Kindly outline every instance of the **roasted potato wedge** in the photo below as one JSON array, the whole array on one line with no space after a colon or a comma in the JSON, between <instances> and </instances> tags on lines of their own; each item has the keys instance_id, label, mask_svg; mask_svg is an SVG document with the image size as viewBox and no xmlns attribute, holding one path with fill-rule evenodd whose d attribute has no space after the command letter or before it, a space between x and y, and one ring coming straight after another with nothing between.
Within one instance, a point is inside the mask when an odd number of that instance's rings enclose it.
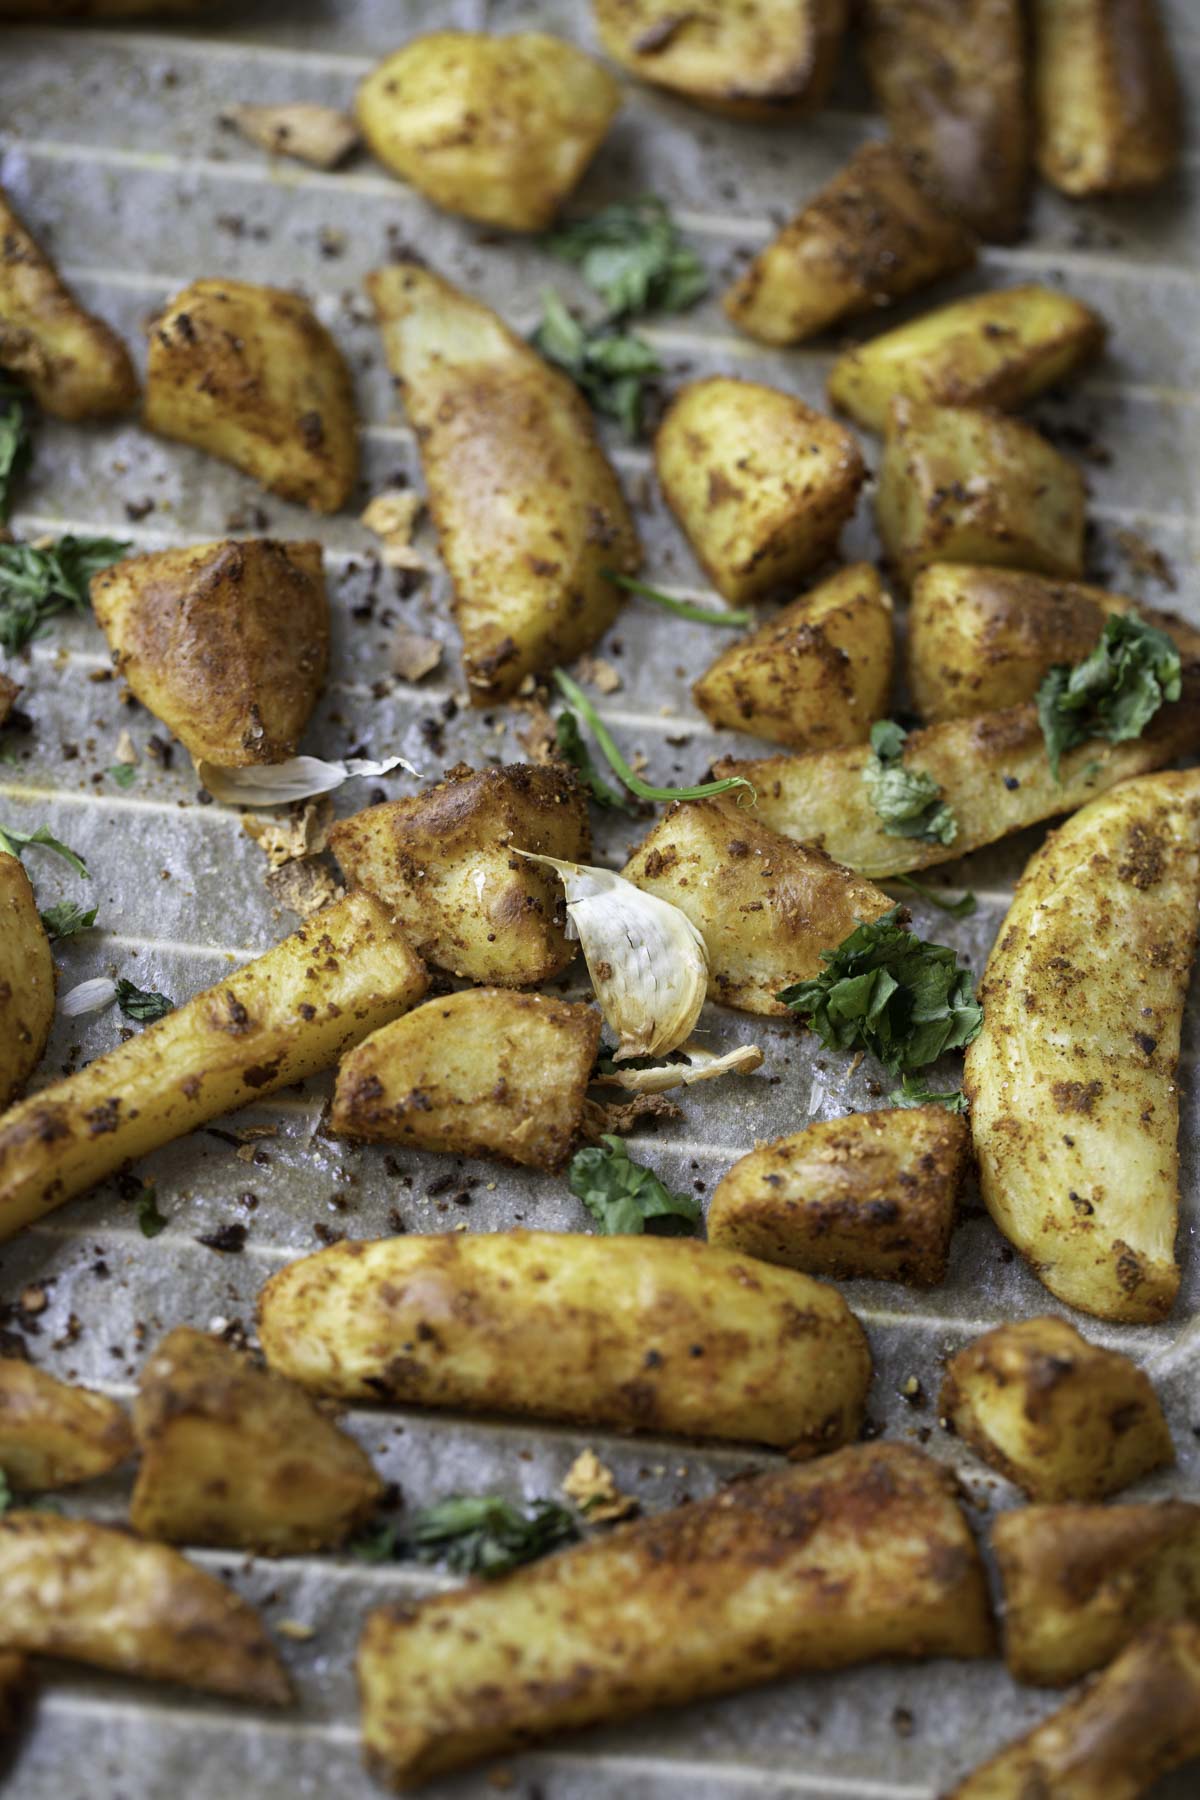
<instances>
[{"instance_id":1,"label":"roasted potato wedge","mask_svg":"<svg viewBox=\"0 0 1200 1800\"><path fill-rule=\"evenodd\" d=\"M818 192L755 259L724 296L722 304L729 319L749 335L767 344L786 345L804 341L840 320L868 312L973 264L975 240L963 226L937 206L914 178L907 157L889 144L869 143L856 152L844 169Z\"/></svg>"},{"instance_id":2,"label":"roasted potato wedge","mask_svg":"<svg viewBox=\"0 0 1200 1800\"><path fill-rule=\"evenodd\" d=\"M1071 197L1136 192L1159 184L1175 170L1180 156L1184 108L1158 0L1033 0L1032 11L1035 39L1036 156L1042 177Z\"/></svg>"},{"instance_id":3,"label":"roasted potato wedge","mask_svg":"<svg viewBox=\"0 0 1200 1800\"><path fill-rule=\"evenodd\" d=\"M616 617L624 595L603 571L632 575L641 561L636 533L615 475L597 441L589 408L576 386L506 327L494 313L416 263L398 263L367 277L389 363L418 439L441 551L454 585L454 611L464 644L464 668L474 701L481 705L512 695L526 676L570 661L591 645Z\"/></svg>"},{"instance_id":4,"label":"roasted potato wedge","mask_svg":"<svg viewBox=\"0 0 1200 1800\"><path fill-rule=\"evenodd\" d=\"M568 968L578 946L568 941L561 885L555 873L512 853L511 846L573 862L590 862L592 840L583 788L564 767L513 766L451 775L425 793L374 806L335 825L329 841L349 881L374 893L386 905L420 956L459 977L488 985L525 986L552 979Z\"/></svg>"},{"instance_id":5,"label":"roasted potato wedge","mask_svg":"<svg viewBox=\"0 0 1200 1800\"><path fill-rule=\"evenodd\" d=\"M115 1399L60 1380L26 1361L14 1358L0 1360L0 1470L14 1490L41 1491L68 1486L110 1472L134 1453L134 1437L128 1414Z\"/></svg>"},{"instance_id":6,"label":"roasted potato wedge","mask_svg":"<svg viewBox=\"0 0 1200 1800\"><path fill-rule=\"evenodd\" d=\"M655 439L655 462L663 493L713 584L729 601L741 603L780 589L822 563L835 549L841 528L853 513L866 470L855 439L841 426L778 389L731 377L713 377L688 384L676 394Z\"/></svg>"},{"instance_id":7,"label":"roasted potato wedge","mask_svg":"<svg viewBox=\"0 0 1200 1800\"><path fill-rule=\"evenodd\" d=\"M293 756L320 692L328 662L329 616L320 543L227 540L130 557L104 570L91 581L92 605L113 652L115 667L137 698L181 740L194 759L226 767L282 762Z\"/></svg>"},{"instance_id":8,"label":"roasted potato wedge","mask_svg":"<svg viewBox=\"0 0 1200 1800\"><path fill-rule=\"evenodd\" d=\"M440 1234L341 1243L286 1267L267 1282L259 1301L260 1339L271 1366L318 1393L342 1400L381 1400L778 1445L803 1458L834 1448L858 1432L871 1366L865 1335L835 1288L686 1239L649 1236L611 1237L513 1230L483 1235Z\"/></svg>"},{"instance_id":9,"label":"roasted potato wedge","mask_svg":"<svg viewBox=\"0 0 1200 1800\"><path fill-rule=\"evenodd\" d=\"M810 1125L807 1129L751 1151L732 1166L715 1188L707 1217L708 1240L718 1247L832 1279L885 1279L929 1287L944 1280L950 1239L970 1158L970 1135L965 1120L936 1105L862 1113Z\"/></svg>"},{"instance_id":10,"label":"roasted potato wedge","mask_svg":"<svg viewBox=\"0 0 1200 1800\"><path fill-rule=\"evenodd\" d=\"M48 937L42 924L33 888L19 858L0 850L0 1109L18 1094L42 1057L54 1018L56 974Z\"/></svg>"},{"instance_id":11,"label":"roasted potato wedge","mask_svg":"<svg viewBox=\"0 0 1200 1800\"><path fill-rule=\"evenodd\" d=\"M1136 1322L1161 1319L1171 1311L1181 1278L1174 1248L1179 1204L1177 1065L1182 1011L1194 954L1200 889L1200 770L1128 782L1074 814L1028 863L980 985L985 1023L966 1056L965 1080L982 1194L994 1220L1057 1298L1100 1317Z\"/></svg>"},{"instance_id":12,"label":"roasted potato wedge","mask_svg":"<svg viewBox=\"0 0 1200 1800\"><path fill-rule=\"evenodd\" d=\"M144 424L159 435L189 444L238 467L273 492L323 513L337 512L350 498L358 473L357 423L350 373L339 348L304 299L284 290L234 281L198 280L174 296L149 332Z\"/></svg>"},{"instance_id":13,"label":"roasted potato wedge","mask_svg":"<svg viewBox=\"0 0 1200 1800\"><path fill-rule=\"evenodd\" d=\"M0 1241L101 1180L112 1171L222 1114L332 1065L341 1052L419 1001L429 983L425 968L393 926L388 909L362 891L328 905L277 946L82 1069L33 1095L0 1118Z\"/></svg>"},{"instance_id":14,"label":"roasted potato wedge","mask_svg":"<svg viewBox=\"0 0 1200 1800\"><path fill-rule=\"evenodd\" d=\"M893 605L872 565L861 563L840 571L727 649L692 686L696 705L715 724L801 749L817 749L865 741L872 723L886 712L893 670Z\"/></svg>"}]
</instances>

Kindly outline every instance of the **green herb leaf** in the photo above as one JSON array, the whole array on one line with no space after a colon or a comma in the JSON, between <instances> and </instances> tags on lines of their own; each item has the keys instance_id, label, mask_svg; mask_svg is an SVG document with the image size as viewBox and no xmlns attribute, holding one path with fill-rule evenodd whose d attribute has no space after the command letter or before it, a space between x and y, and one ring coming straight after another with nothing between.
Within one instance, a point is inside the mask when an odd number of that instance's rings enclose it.
<instances>
[{"instance_id":1,"label":"green herb leaf","mask_svg":"<svg viewBox=\"0 0 1200 1800\"><path fill-rule=\"evenodd\" d=\"M1075 666L1055 665L1044 678L1037 692L1038 715L1055 779L1059 780L1062 754L1094 737L1115 743L1140 736L1165 701L1178 701L1181 691L1181 657L1169 636L1132 614L1109 614L1097 647Z\"/></svg>"},{"instance_id":2,"label":"green herb leaf","mask_svg":"<svg viewBox=\"0 0 1200 1800\"><path fill-rule=\"evenodd\" d=\"M647 1168L630 1160L623 1139L614 1135L604 1135L600 1145L583 1148L573 1156L567 1177L571 1191L580 1198L606 1235L640 1234L648 1230L664 1235L689 1234L702 1215L700 1201L691 1195L674 1194Z\"/></svg>"},{"instance_id":3,"label":"green herb leaf","mask_svg":"<svg viewBox=\"0 0 1200 1800\"><path fill-rule=\"evenodd\" d=\"M0 378L0 524L6 524L10 514L13 488L31 460L32 442L27 413L18 389Z\"/></svg>"},{"instance_id":4,"label":"green herb leaf","mask_svg":"<svg viewBox=\"0 0 1200 1800\"><path fill-rule=\"evenodd\" d=\"M90 874L83 859L49 832L49 827L42 825L30 834L11 826L0 826L0 849L20 858L25 847L44 847L63 858L82 877L90 879Z\"/></svg>"},{"instance_id":5,"label":"green herb leaf","mask_svg":"<svg viewBox=\"0 0 1200 1800\"><path fill-rule=\"evenodd\" d=\"M635 579L604 567L600 572L616 585L651 600L681 617L710 626L741 628L754 623L754 614L744 609L712 609L665 593Z\"/></svg>"},{"instance_id":6,"label":"green herb leaf","mask_svg":"<svg viewBox=\"0 0 1200 1800\"><path fill-rule=\"evenodd\" d=\"M141 990L123 977L116 981L116 1001L121 1011L128 1017L140 1022L152 1022L173 1011L175 1003L168 997L158 992Z\"/></svg>"},{"instance_id":7,"label":"green herb leaf","mask_svg":"<svg viewBox=\"0 0 1200 1800\"><path fill-rule=\"evenodd\" d=\"M582 737L575 713L565 708L557 717L555 723L557 745L561 757L576 770L589 790L595 803L603 808L620 810L632 816L638 810L629 798L604 782L594 767L590 753Z\"/></svg>"},{"instance_id":8,"label":"green herb leaf","mask_svg":"<svg viewBox=\"0 0 1200 1800\"><path fill-rule=\"evenodd\" d=\"M107 773L121 789L126 789L133 785L137 772L135 765L127 763L120 763L109 766Z\"/></svg>"},{"instance_id":9,"label":"green herb leaf","mask_svg":"<svg viewBox=\"0 0 1200 1800\"><path fill-rule=\"evenodd\" d=\"M929 774L905 767L902 758L907 732L892 720L876 722L870 733L871 755L862 772L873 804L887 834L950 845L957 834L957 824L952 811L941 799L941 788Z\"/></svg>"},{"instance_id":10,"label":"green herb leaf","mask_svg":"<svg viewBox=\"0 0 1200 1800\"><path fill-rule=\"evenodd\" d=\"M4 1473L0 1468L0 1515L4 1514L11 1504L13 1496Z\"/></svg>"},{"instance_id":11,"label":"green herb leaf","mask_svg":"<svg viewBox=\"0 0 1200 1800\"><path fill-rule=\"evenodd\" d=\"M358 1561L369 1564L379 1564L396 1558L399 1546L398 1526L393 1522L379 1522L348 1542L346 1548Z\"/></svg>"},{"instance_id":12,"label":"green herb leaf","mask_svg":"<svg viewBox=\"0 0 1200 1800\"><path fill-rule=\"evenodd\" d=\"M983 1013L975 998L972 972L959 967L953 949L925 942L899 924L899 904L877 920L862 923L834 950L820 952L825 967L819 976L790 986L776 996L815 1029L825 1047L843 1050L861 1048L873 1053L891 1073L923 1068L947 1051L968 1045L979 1034Z\"/></svg>"},{"instance_id":13,"label":"green herb leaf","mask_svg":"<svg viewBox=\"0 0 1200 1800\"><path fill-rule=\"evenodd\" d=\"M0 646L10 652L18 650L39 633L47 620L68 608L86 614L90 609L88 585L92 576L126 554L131 544L107 538L78 538L67 534L45 550L23 543L0 544Z\"/></svg>"},{"instance_id":14,"label":"green herb leaf","mask_svg":"<svg viewBox=\"0 0 1200 1800\"><path fill-rule=\"evenodd\" d=\"M405 1544L420 1561L443 1561L456 1572L494 1578L578 1538L579 1532L573 1515L563 1506L551 1500L536 1500L520 1506L496 1496L467 1496L455 1495L413 1514L404 1531Z\"/></svg>"},{"instance_id":15,"label":"green herb leaf","mask_svg":"<svg viewBox=\"0 0 1200 1800\"><path fill-rule=\"evenodd\" d=\"M86 910L74 902L64 900L41 912L40 917L48 936L54 940L69 937L94 927L99 907Z\"/></svg>"},{"instance_id":16,"label":"green herb leaf","mask_svg":"<svg viewBox=\"0 0 1200 1800\"><path fill-rule=\"evenodd\" d=\"M153 1238L160 1234L168 1225L169 1219L158 1209L155 1183L145 1181L135 1200L136 1215L139 1228L144 1237Z\"/></svg>"},{"instance_id":17,"label":"green herb leaf","mask_svg":"<svg viewBox=\"0 0 1200 1800\"><path fill-rule=\"evenodd\" d=\"M662 371L654 350L643 340L607 324L586 327L576 320L553 290L543 290L543 319L531 340L542 355L568 372L597 412L617 419L629 437L636 438L641 432L643 387L648 378Z\"/></svg>"},{"instance_id":18,"label":"green herb leaf","mask_svg":"<svg viewBox=\"0 0 1200 1800\"><path fill-rule=\"evenodd\" d=\"M940 890L932 888L907 874L899 874L888 878L894 885L901 885L915 892L940 911L956 919L963 919L971 916L977 911L978 901L975 893L967 891L956 901L946 898Z\"/></svg>"},{"instance_id":19,"label":"green herb leaf","mask_svg":"<svg viewBox=\"0 0 1200 1800\"><path fill-rule=\"evenodd\" d=\"M612 316L657 311L667 312L685 310L706 293L710 282L701 259L683 242L664 202L651 195L629 202L619 202L546 236L542 241L551 254L578 267L585 281L600 295Z\"/></svg>"},{"instance_id":20,"label":"green herb leaf","mask_svg":"<svg viewBox=\"0 0 1200 1800\"><path fill-rule=\"evenodd\" d=\"M750 782L743 777L735 776L686 788L653 787L636 775L622 755L593 705L575 681L559 668L553 674L558 687L575 711L583 717L613 770L627 788L641 799L668 802L683 799L701 798L741 788L746 788L754 802L757 798L755 790Z\"/></svg>"},{"instance_id":21,"label":"green herb leaf","mask_svg":"<svg viewBox=\"0 0 1200 1800\"><path fill-rule=\"evenodd\" d=\"M966 1114L969 1102L962 1090L932 1091L921 1077L905 1074L902 1078L901 1086L888 1095L889 1104L894 1107L904 1109L936 1104L951 1112Z\"/></svg>"}]
</instances>

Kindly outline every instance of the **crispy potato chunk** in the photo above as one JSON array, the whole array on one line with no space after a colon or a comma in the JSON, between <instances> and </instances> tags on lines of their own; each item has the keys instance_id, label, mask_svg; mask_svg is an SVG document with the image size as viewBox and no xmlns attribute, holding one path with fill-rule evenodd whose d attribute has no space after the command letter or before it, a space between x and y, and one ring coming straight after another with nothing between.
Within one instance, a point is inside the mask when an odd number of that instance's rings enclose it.
<instances>
[{"instance_id":1,"label":"crispy potato chunk","mask_svg":"<svg viewBox=\"0 0 1200 1800\"><path fill-rule=\"evenodd\" d=\"M762 342L781 345L803 342L841 319L869 312L974 263L974 237L934 203L913 177L907 157L890 145L870 142L855 153L845 168L818 192L755 259L723 297L723 309L735 325Z\"/></svg>"},{"instance_id":2,"label":"crispy potato chunk","mask_svg":"<svg viewBox=\"0 0 1200 1800\"><path fill-rule=\"evenodd\" d=\"M775 998L784 986L820 973L820 952L841 943L858 921L879 917L894 904L884 893L833 861L814 845L791 843L763 826L754 808L727 807L712 799L675 803L638 847L623 871L625 879L680 908L702 934L709 958L709 998L748 1012L783 1016L788 1010Z\"/></svg>"},{"instance_id":3,"label":"crispy potato chunk","mask_svg":"<svg viewBox=\"0 0 1200 1800\"><path fill-rule=\"evenodd\" d=\"M787 1674L844 1667L879 1657L980 1656L989 1653L991 1633L985 1577L950 1475L915 1449L891 1443L847 1448L805 1469L779 1469L731 1484L712 1497L641 1520L493 1583L371 1613L357 1653L367 1763L394 1786L412 1786L449 1769L516 1748L553 1733L744 1688Z\"/></svg>"},{"instance_id":4,"label":"crispy potato chunk","mask_svg":"<svg viewBox=\"0 0 1200 1800\"><path fill-rule=\"evenodd\" d=\"M732 1166L714 1190L707 1221L708 1241L720 1247L818 1275L839 1279L872 1278L929 1286L944 1281L949 1244L970 1156L969 1130L964 1119L937 1106L869 1112L812 1124L807 1129L751 1151Z\"/></svg>"},{"instance_id":5,"label":"crispy potato chunk","mask_svg":"<svg viewBox=\"0 0 1200 1800\"><path fill-rule=\"evenodd\" d=\"M1038 168L1045 179L1072 197L1128 193L1156 186L1178 167L1182 135L1182 99L1158 0L1034 0L1032 10L1036 47L1034 88Z\"/></svg>"},{"instance_id":6,"label":"crispy potato chunk","mask_svg":"<svg viewBox=\"0 0 1200 1800\"><path fill-rule=\"evenodd\" d=\"M109 326L82 308L0 189L0 367L22 378L41 410L69 422L106 417L128 410L138 395L137 379L125 345Z\"/></svg>"},{"instance_id":7,"label":"crispy potato chunk","mask_svg":"<svg viewBox=\"0 0 1200 1800\"><path fill-rule=\"evenodd\" d=\"M40 917L32 885L18 857L0 851L0 1109L17 1096L42 1056L54 1020L56 973L48 938Z\"/></svg>"},{"instance_id":8,"label":"crispy potato chunk","mask_svg":"<svg viewBox=\"0 0 1200 1800\"><path fill-rule=\"evenodd\" d=\"M120 1466L134 1451L133 1431L124 1408L112 1398L59 1380L31 1364L15 1358L0 1360L0 1470L14 1489L36 1491L55 1489L88 1480Z\"/></svg>"},{"instance_id":9,"label":"crispy potato chunk","mask_svg":"<svg viewBox=\"0 0 1200 1800\"><path fill-rule=\"evenodd\" d=\"M386 904L416 950L430 962L462 978L489 985L526 986L551 979L567 969L577 949L566 937L566 912L558 875L512 853L511 846L573 862L591 861L591 839L586 800L580 785L564 767L511 766L455 775L423 793L372 807L335 825L329 841L350 883L367 888Z\"/></svg>"},{"instance_id":10,"label":"crispy potato chunk","mask_svg":"<svg viewBox=\"0 0 1200 1800\"><path fill-rule=\"evenodd\" d=\"M337 512L350 498L358 473L357 423L350 373L339 348L304 299L284 290L235 281L197 280L174 297L150 330L144 421L150 431L194 446L238 467L273 492L323 513Z\"/></svg>"},{"instance_id":11,"label":"crispy potato chunk","mask_svg":"<svg viewBox=\"0 0 1200 1800\"><path fill-rule=\"evenodd\" d=\"M420 1000L429 982L424 967L392 924L388 909L362 891L327 906L277 946L82 1069L31 1096L0 1119L0 1241L101 1180L130 1159L140 1157L220 1115L332 1065L343 1051Z\"/></svg>"},{"instance_id":12,"label":"crispy potato chunk","mask_svg":"<svg viewBox=\"0 0 1200 1800\"><path fill-rule=\"evenodd\" d=\"M735 378L713 377L687 384L674 398L655 439L655 461L663 492L715 587L730 601L742 603L778 589L818 566L835 549L842 526L853 513L866 472L856 441L843 427L780 390Z\"/></svg>"},{"instance_id":13,"label":"crispy potato chunk","mask_svg":"<svg viewBox=\"0 0 1200 1800\"><path fill-rule=\"evenodd\" d=\"M114 653L115 667L139 700L181 740L194 759L226 767L282 762L293 756L320 692L328 662L329 616L320 543L256 540L209 543L130 557L102 571L91 582L92 607Z\"/></svg>"},{"instance_id":14,"label":"crispy potato chunk","mask_svg":"<svg viewBox=\"0 0 1200 1800\"><path fill-rule=\"evenodd\" d=\"M319 1393L343 1400L379 1400L571 1421L592 1425L775 1444L798 1456L815 1456L852 1438L859 1427L871 1367L866 1338L835 1288L683 1238L591 1236L516 1230L482 1235L439 1234L342 1243L292 1264L270 1279L260 1295L260 1338L270 1365Z\"/></svg>"},{"instance_id":15,"label":"crispy potato chunk","mask_svg":"<svg viewBox=\"0 0 1200 1800\"><path fill-rule=\"evenodd\" d=\"M512 695L526 676L570 661L591 645L617 616L624 596L604 571L633 574L641 561L636 532L614 473L597 441L589 408L576 386L506 327L494 313L415 263L400 263L367 277L390 368L401 387L408 416L419 438L431 510L454 587L454 613L463 638L465 674L475 703L483 705Z\"/></svg>"},{"instance_id":16,"label":"crispy potato chunk","mask_svg":"<svg viewBox=\"0 0 1200 1800\"><path fill-rule=\"evenodd\" d=\"M801 749L817 749L866 740L872 723L886 711L893 669L893 605L872 565L863 562L843 570L800 598L721 654L692 687L697 706L715 724Z\"/></svg>"},{"instance_id":17,"label":"crispy potato chunk","mask_svg":"<svg viewBox=\"0 0 1200 1800\"><path fill-rule=\"evenodd\" d=\"M828 381L829 400L862 426L884 432L893 400L901 397L937 405L1015 408L1068 377L1102 348L1107 331L1102 319L1087 306L1056 289L1030 284L978 294L936 310L846 352L835 364Z\"/></svg>"}]
</instances>

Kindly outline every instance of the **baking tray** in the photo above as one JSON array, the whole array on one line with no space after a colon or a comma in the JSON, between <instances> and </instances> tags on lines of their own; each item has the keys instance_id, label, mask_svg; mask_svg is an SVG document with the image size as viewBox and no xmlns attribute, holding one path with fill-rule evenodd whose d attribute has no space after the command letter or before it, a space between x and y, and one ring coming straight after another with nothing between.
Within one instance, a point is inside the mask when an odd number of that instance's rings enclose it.
<instances>
[{"instance_id":1,"label":"baking tray","mask_svg":"<svg viewBox=\"0 0 1200 1800\"><path fill-rule=\"evenodd\" d=\"M525 329L546 281L581 299L572 273L534 250L437 213L365 159L336 175L270 162L219 125L221 109L240 100L345 102L370 63L421 28L542 26L590 43L583 1L259 0L183 29L0 29L0 178L85 299L140 346L143 322L170 292L200 274L300 285L352 357L364 427L364 498L399 475L420 483L413 439L397 412L360 280L404 242ZM146 1159L171 1227L148 1243L113 1183L0 1248L0 1304L37 1284L48 1296L26 1339L41 1366L128 1398L145 1348L176 1322L252 1332L256 1291L271 1271L335 1234L526 1225L578 1231L587 1221L562 1180L339 1143L321 1134L328 1079L290 1092ZM122 702L98 631L66 619L12 667L34 734L8 738L0 773L0 820L49 826L88 858L104 929L56 946L64 986L115 971L180 998L293 928L264 890L264 858L229 810L200 803L184 755L163 770L144 754L155 720ZM962 290L1032 278L1067 284L1111 320L1111 351L1065 399L1043 403L1036 416L1083 454L1091 492L1091 573L1200 621L1200 541L1193 515L1200 447L1200 187L1194 147L1170 192L1134 202L1079 207L1042 192L1027 243L989 251ZM518 759L521 717L466 709L442 574L406 601L377 576L355 511L321 520L262 493L234 470L124 425L96 432L42 421L16 530L111 532L148 549L246 530L323 539L335 616L332 675L305 746L323 755L404 753L432 776L461 757L476 764ZM806 1678L561 1742L428 1789L435 1800L506 1792L546 1800L926 1799L1057 1702L1011 1684L999 1666L941 1663ZM377 1602L448 1585L435 1571L333 1555L272 1562L198 1551L276 1624L295 1620L313 1635L283 1644L301 1696L294 1717L277 1719L166 1689L53 1668L5 1791L26 1800L366 1798L377 1791L360 1770L352 1656L363 1616ZM648 190L664 195L712 268L715 288L879 124L849 74L830 108L792 130L733 125L636 87L577 202L580 209ZM580 1449L591 1444L649 1509L707 1493L735 1471L769 1463L764 1453L400 1410L350 1415L349 1426L414 1506L459 1489L550 1496ZM974 1205L955 1237L947 1283L929 1295L878 1282L844 1284L876 1355L871 1421L958 1468L983 1521L1017 1497L938 1428L935 1400L942 1357L992 1323L1058 1309ZM684 1096L684 1116L638 1141L667 1181L705 1191L752 1143L879 1100L878 1071L829 1056L794 1026L713 1010L703 1020L716 1046L757 1038L769 1057L763 1075ZM659 781L698 779L716 744L689 701L689 684L716 651L712 635L632 603L600 649L623 677L601 710ZM1151 1372L1172 1420L1179 1467L1131 1492L1200 1498L1197 1295L1197 1006L1185 1029L1183 1292L1169 1324L1125 1329L1082 1320L1089 1337L1132 1352ZM731 336L714 302L647 331L674 378L723 371L761 377L820 405L831 345L777 354ZM981 966L1035 833L974 857L960 873L981 895L977 916L957 924L913 901L918 927ZM648 453L611 437L609 445L637 506L651 580L702 593L704 584L651 486ZM416 690L388 675L387 642L398 619L446 640L443 668ZM43 1068L52 1075L111 1046L121 1023L112 1013L59 1024ZM1175 0L1167 8L1189 95L1200 92L1200 8ZM125 1479L93 1484L64 1503L97 1518L125 1516ZM80 888L54 858L29 863L43 906ZM105 776L123 728L141 752L136 784L122 792ZM216 1253L196 1240L233 1221L249 1227L241 1255ZM1144 575L1130 531L1167 558L1176 590ZM876 554L867 502L844 538L846 556ZM601 821L599 855L617 864L637 829ZM366 803L369 783L339 793L339 813ZM1197 1780L1185 1773L1155 1792L1183 1800Z\"/></svg>"}]
</instances>

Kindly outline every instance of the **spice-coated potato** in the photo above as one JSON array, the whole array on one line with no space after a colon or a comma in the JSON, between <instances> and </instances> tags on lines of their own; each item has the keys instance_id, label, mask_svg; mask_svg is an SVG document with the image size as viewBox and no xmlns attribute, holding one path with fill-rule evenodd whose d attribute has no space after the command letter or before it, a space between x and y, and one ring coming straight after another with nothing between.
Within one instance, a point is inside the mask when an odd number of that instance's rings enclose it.
<instances>
[{"instance_id":1,"label":"spice-coated potato","mask_svg":"<svg viewBox=\"0 0 1200 1800\"><path fill-rule=\"evenodd\" d=\"M0 850L0 1109L17 1095L41 1059L54 1019L56 973L49 942L41 920L32 886L19 858Z\"/></svg>"},{"instance_id":2,"label":"spice-coated potato","mask_svg":"<svg viewBox=\"0 0 1200 1800\"><path fill-rule=\"evenodd\" d=\"M1033 0L1032 11L1036 48L1034 89L1038 168L1045 179L1070 196L1129 193L1157 185L1176 169L1181 149L1182 99L1158 0Z\"/></svg>"},{"instance_id":3,"label":"spice-coated potato","mask_svg":"<svg viewBox=\"0 0 1200 1800\"><path fill-rule=\"evenodd\" d=\"M0 1360L0 1470L14 1490L45 1491L85 1481L116 1468L134 1452L133 1432L125 1409L112 1398L60 1380L26 1361L16 1358Z\"/></svg>"}]
</instances>

